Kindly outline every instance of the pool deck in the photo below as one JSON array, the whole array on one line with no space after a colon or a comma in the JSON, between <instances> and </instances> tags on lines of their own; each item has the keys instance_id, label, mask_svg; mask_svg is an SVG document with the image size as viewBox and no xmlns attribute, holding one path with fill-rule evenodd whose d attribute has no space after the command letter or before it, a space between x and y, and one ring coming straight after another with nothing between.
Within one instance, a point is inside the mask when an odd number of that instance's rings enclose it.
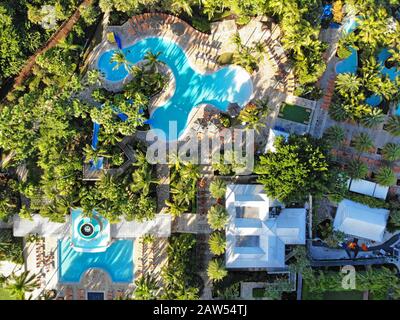
<instances>
[{"instance_id":1,"label":"pool deck","mask_svg":"<svg viewBox=\"0 0 400 320\"><path fill-rule=\"evenodd\" d=\"M94 48L89 57L89 69L95 69L99 58L103 52L116 48L116 44L111 43L106 39L107 32L116 32L122 40L122 47L127 47L139 40L148 37L164 37L177 43L185 52L192 67L200 73L211 73L221 68L216 62L218 56L224 52L235 52L235 45L230 41L233 35L238 32L244 45L250 46L257 42L262 42L265 46L266 51L265 58L259 64L259 69L251 74L251 79L253 83L253 94L252 99L261 99L269 96L269 103L272 108L271 114L267 118L262 120L266 126L255 137L257 147L261 148L267 139L269 129L277 125L283 126L289 132L301 134L310 131L310 126L303 126L287 121L283 123L278 117L280 106L283 101L293 100L294 80L293 71L288 68L288 59L280 42L280 31L279 26L272 22L269 18L260 16L252 19L249 23L239 29L233 19L222 20L211 24L211 33L207 34L199 32L182 20L172 15L156 13L134 16L121 26L107 26L104 31L103 40ZM166 71L170 79L166 89L151 100L150 107L150 113L158 106L164 104L172 96L175 89L175 82L171 73ZM190 115L187 127L189 129L197 119L202 118L207 105L198 105ZM121 82L112 82L104 80L102 86L106 89L112 91L120 91L125 83L131 80L129 76ZM188 137L188 130L180 138L181 142Z\"/></svg>"}]
</instances>

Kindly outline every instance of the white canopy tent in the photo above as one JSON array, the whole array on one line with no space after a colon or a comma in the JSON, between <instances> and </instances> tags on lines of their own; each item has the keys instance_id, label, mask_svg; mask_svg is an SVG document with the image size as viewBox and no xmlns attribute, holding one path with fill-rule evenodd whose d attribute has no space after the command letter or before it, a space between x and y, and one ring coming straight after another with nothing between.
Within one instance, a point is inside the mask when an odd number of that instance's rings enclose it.
<instances>
[{"instance_id":1,"label":"white canopy tent","mask_svg":"<svg viewBox=\"0 0 400 320\"><path fill-rule=\"evenodd\" d=\"M389 187L382 186L376 183L367 180L361 179L356 179L349 181L349 189L350 191L366 195L385 200L389 189Z\"/></svg>"},{"instance_id":2,"label":"white canopy tent","mask_svg":"<svg viewBox=\"0 0 400 320\"><path fill-rule=\"evenodd\" d=\"M389 214L389 210L372 208L362 204L346 199L339 203L334 222L334 229L356 237L367 239L380 242L383 240L385 230Z\"/></svg>"}]
</instances>

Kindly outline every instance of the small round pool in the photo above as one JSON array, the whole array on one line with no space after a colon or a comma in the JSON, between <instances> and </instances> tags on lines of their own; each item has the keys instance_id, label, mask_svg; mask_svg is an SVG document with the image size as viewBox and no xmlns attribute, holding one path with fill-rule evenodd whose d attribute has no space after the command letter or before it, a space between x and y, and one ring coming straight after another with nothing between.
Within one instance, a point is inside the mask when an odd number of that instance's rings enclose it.
<instances>
[{"instance_id":1,"label":"small round pool","mask_svg":"<svg viewBox=\"0 0 400 320\"><path fill-rule=\"evenodd\" d=\"M96 217L92 217L82 217L82 218L78 223L78 234L84 239L90 240L96 237L102 229L102 225L100 220Z\"/></svg>"}]
</instances>

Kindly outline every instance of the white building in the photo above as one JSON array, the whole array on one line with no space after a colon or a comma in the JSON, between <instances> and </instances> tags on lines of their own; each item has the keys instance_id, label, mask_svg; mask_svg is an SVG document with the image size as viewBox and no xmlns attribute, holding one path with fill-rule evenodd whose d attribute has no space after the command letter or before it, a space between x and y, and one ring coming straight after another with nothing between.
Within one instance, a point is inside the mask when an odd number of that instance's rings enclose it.
<instances>
[{"instance_id":1,"label":"white building","mask_svg":"<svg viewBox=\"0 0 400 320\"><path fill-rule=\"evenodd\" d=\"M339 203L339 204L334 221L334 229L345 233L345 234L360 238L381 242L383 239L389 214L389 210L383 209L371 208L368 206L346 199Z\"/></svg>"},{"instance_id":2,"label":"white building","mask_svg":"<svg viewBox=\"0 0 400 320\"><path fill-rule=\"evenodd\" d=\"M270 200L265 193L262 185L228 185L226 193L226 208L229 214L229 221L226 230L227 245L226 256L226 268L285 268L285 245L305 244L306 208L283 208L283 205L277 201Z\"/></svg>"}]
</instances>

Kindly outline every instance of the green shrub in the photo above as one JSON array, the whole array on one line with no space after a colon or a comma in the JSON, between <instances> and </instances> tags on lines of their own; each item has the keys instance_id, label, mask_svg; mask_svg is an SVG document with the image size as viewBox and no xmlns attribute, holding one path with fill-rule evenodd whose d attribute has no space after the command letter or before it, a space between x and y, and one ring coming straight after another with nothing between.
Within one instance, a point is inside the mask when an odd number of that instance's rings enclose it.
<instances>
[{"instance_id":1,"label":"green shrub","mask_svg":"<svg viewBox=\"0 0 400 320\"><path fill-rule=\"evenodd\" d=\"M233 60L234 54L231 52L225 52L218 56L217 61L218 64L221 65L233 64Z\"/></svg>"},{"instance_id":2,"label":"green shrub","mask_svg":"<svg viewBox=\"0 0 400 320\"><path fill-rule=\"evenodd\" d=\"M348 58L351 54L351 52L347 47L343 46L339 46L337 50L337 54L339 58L343 60L344 59Z\"/></svg>"},{"instance_id":3,"label":"green shrub","mask_svg":"<svg viewBox=\"0 0 400 320\"><path fill-rule=\"evenodd\" d=\"M200 17L196 16L192 18L192 25L193 27L201 32L206 33L210 33L211 29L211 27L209 22L207 19Z\"/></svg>"},{"instance_id":4,"label":"green shrub","mask_svg":"<svg viewBox=\"0 0 400 320\"><path fill-rule=\"evenodd\" d=\"M6 229L2 229L4 230L0 230L0 261L3 260L11 261L18 264L23 264L23 255L22 238L13 237L12 230Z\"/></svg>"}]
</instances>

